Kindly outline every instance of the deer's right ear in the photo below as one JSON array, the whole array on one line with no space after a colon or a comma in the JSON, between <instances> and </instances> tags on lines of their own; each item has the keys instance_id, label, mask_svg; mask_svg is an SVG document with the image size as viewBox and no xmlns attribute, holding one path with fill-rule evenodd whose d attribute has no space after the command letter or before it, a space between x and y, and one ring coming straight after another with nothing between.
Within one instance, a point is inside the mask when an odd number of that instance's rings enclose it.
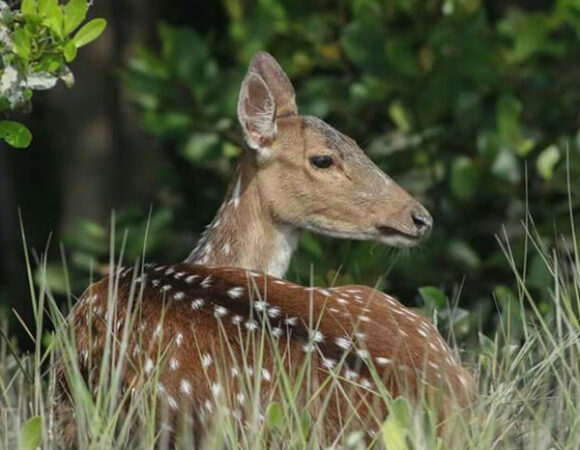
<instances>
[{"instance_id":1,"label":"deer's right ear","mask_svg":"<svg viewBox=\"0 0 580 450\"><path fill-rule=\"evenodd\" d=\"M241 125L247 145L251 148L259 152L266 152L271 143L273 142L276 131L275 117L276 115L276 107L272 93L261 76L251 70L247 75L242 84L239 96L237 112L239 121Z\"/></svg>"}]
</instances>

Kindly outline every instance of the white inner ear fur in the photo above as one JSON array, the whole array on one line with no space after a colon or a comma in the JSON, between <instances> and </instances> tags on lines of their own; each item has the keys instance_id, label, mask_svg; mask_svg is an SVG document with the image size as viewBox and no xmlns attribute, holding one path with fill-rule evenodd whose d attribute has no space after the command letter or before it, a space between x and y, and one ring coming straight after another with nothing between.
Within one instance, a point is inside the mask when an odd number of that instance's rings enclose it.
<instances>
[{"instance_id":1,"label":"white inner ear fur","mask_svg":"<svg viewBox=\"0 0 580 450\"><path fill-rule=\"evenodd\" d=\"M250 72L243 81L238 102L238 118L244 134L245 141L250 148L259 152L261 156L266 156L270 151L269 146L276 133L276 125L275 121L276 107L274 99L270 90L261 76L254 72Z\"/></svg>"}]
</instances>

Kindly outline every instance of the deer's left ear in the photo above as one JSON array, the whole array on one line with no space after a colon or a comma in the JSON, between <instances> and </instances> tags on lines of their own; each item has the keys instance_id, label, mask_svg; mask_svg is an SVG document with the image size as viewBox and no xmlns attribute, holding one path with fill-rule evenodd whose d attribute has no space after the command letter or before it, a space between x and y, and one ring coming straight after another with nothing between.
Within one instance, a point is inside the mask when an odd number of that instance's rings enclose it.
<instances>
[{"instance_id":1,"label":"deer's left ear","mask_svg":"<svg viewBox=\"0 0 580 450\"><path fill-rule=\"evenodd\" d=\"M276 131L275 117L276 115L276 105L272 93L263 78L254 71L250 70L242 84L239 96L237 112L239 121L244 133L245 140L249 147L259 152L264 151L268 148L273 141Z\"/></svg>"},{"instance_id":2,"label":"deer's left ear","mask_svg":"<svg viewBox=\"0 0 580 450\"><path fill-rule=\"evenodd\" d=\"M260 75L270 90L276 105L276 118L279 118L297 114L297 108L294 88L288 77L276 60L269 53L261 51L255 54L252 59L249 68L250 71L254 71Z\"/></svg>"}]
</instances>

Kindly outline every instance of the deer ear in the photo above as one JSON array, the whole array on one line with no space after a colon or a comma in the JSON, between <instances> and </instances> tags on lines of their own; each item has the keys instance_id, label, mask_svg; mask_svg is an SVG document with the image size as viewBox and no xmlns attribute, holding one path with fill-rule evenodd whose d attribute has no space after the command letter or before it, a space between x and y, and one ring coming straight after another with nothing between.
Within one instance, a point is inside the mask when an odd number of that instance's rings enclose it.
<instances>
[{"instance_id":1,"label":"deer ear","mask_svg":"<svg viewBox=\"0 0 580 450\"><path fill-rule=\"evenodd\" d=\"M276 130L275 122L276 106L273 96L271 92L263 78L255 72L250 70L243 81L239 95L237 112L239 121L243 130L246 143L253 149L259 151L269 147L274 138Z\"/></svg>"},{"instance_id":2,"label":"deer ear","mask_svg":"<svg viewBox=\"0 0 580 450\"><path fill-rule=\"evenodd\" d=\"M258 52L253 57L248 70L258 73L266 83L272 94L276 105L276 118L297 114L297 108L295 98L295 91L288 77L274 58L268 52Z\"/></svg>"}]
</instances>

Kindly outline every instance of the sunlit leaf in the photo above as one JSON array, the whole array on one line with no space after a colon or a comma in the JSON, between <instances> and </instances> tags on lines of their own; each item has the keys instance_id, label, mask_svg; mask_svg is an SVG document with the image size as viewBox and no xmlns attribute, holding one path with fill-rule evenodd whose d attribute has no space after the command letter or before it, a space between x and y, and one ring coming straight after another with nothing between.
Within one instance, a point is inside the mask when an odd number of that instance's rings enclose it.
<instances>
[{"instance_id":1,"label":"sunlit leaf","mask_svg":"<svg viewBox=\"0 0 580 450\"><path fill-rule=\"evenodd\" d=\"M105 19L100 18L92 20L83 26L75 35L73 39L77 48L79 48L88 44L98 38L102 34L106 27L107 23Z\"/></svg>"},{"instance_id":2,"label":"sunlit leaf","mask_svg":"<svg viewBox=\"0 0 580 450\"><path fill-rule=\"evenodd\" d=\"M87 9L88 9L86 0L71 0L63 7L64 19L64 31L66 35L67 35L76 29L82 22L85 18L87 13Z\"/></svg>"},{"instance_id":3,"label":"sunlit leaf","mask_svg":"<svg viewBox=\"0 0 580 450\"><path fill-rule=\"evenodd\" d=\"M17 122L11 121L0 121L0 138L4 139L8 144L14 147L19 148L25 148L29 146L32 140L32 135L28 129L23 125Z\"/></svg>"},{"instance_id":4,"label":"sunlit leaf","mask_svg":"<svg viewBox=\"0 0 580 450\"><path fill-rule=\"evenodd\" d=\"M41 445L42 439L42 431L43 427L42 423L42 419L40 416L36 416L29 419L24 425L21 431L20 436L20 441L19 450L35 450Z\"/></svg>"}]
</instances>

